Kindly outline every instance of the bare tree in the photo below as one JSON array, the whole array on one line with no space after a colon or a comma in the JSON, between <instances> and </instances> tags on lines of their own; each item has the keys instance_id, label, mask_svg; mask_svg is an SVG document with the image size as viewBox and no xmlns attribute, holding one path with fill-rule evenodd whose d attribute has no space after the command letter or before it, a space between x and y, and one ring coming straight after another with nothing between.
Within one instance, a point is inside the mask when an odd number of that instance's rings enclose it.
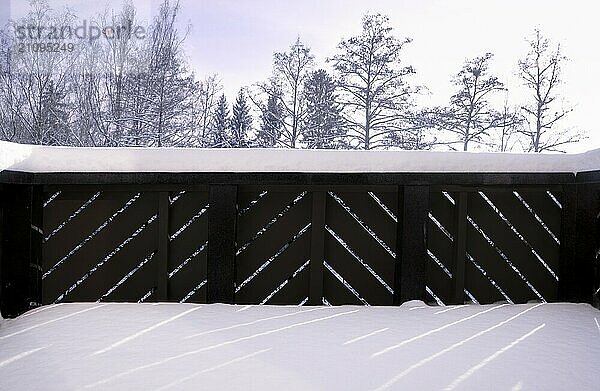
<instances>
[{"instance_id":1,"label":"bare tree","mask_svg":"<svg viewBox=\"0 0 600 391\"><path fill-rule=\"evenodd\" d=\"M504 91L504 84L495 76L489 73L489 63L493 56L490 52L485 55L466 61L463 67L452 80L453 85L457 88L457 92L451 97L449 106L438 111L439 117L437 126L451 133L457 138L449 143L458 143L463 151L467 151L471 143L485 144L488 140L492 129L503 126L504 117L491 106L490 100L495 92Z\"/></svg>"},{"instance_id":2,"label":"bare tree","mask_svg":"<svg viewBox=\"0 0 600 391\"><path fill-rule=\"evenodd\" d=\"M4 108L4 117L10 121L8 136L15 141L37 144L61 145L69 143L69 133L72 119L71 114L70 91L67 81L70 76L70 69L76 58L74 53L55 53L48 51L20 51L5 47L3 51L3 60L1 76L3 100ZM54 12L45 1L32 1L30 11L21 20L13 21L14 27L21 26L40 29L46 26L68 25L75 17L67 12L60 14ZM39 44L39 37L35 34L21 37L18 43L25 44ZM16 45L15 37L5 36L4 38Z\"/></svg>"},{"instance_id":3,"label":"bare tree","mask_svg":"<svg viewBox=\"0 0 600 391\"><path fill-rule=\"evenodd\" d=\"M197 98L194 105L194 114L195 118L194 123L196 128L195 133L195 145L206 147L212 145L214 135L212 133L214 126L214 113L219 104L219 95L222 90L221 84L217 75L209 75L200 81L197 92Z\"/></svg>"},{"instance_id":4,"label":"bare tree","mask_svg":"<svg viewBox=\"0 0 600 391\"><path fill-rule=\"evenodd\" d=\"M146 72L136 68L143 64L145 68L149 61L148 52L138 46L136 41L130 39L125 35L118 35L100 45L88 48L92 54L90 61L101 61L105 71L101 73L102 95L104 102L103 113L97 112L102 117L97 119L102 136L98 142L102 145L115 146L127 144L144 145L143 134L145 134L149 125L140 113L146 113L149 103L145 98L146 93L145 88L147 80L142 75ZM124 4L120 11L102 15L99 19L101 24L107 26L116 26L127 22L136 20L136 12L133 4ZM128 78L134 71L138 77ZM99 55L100 59L96 60L95 55Z\"/></svg>"},{"instance_id":5,"label":"bare tree","mask_svg":"<svg viewBox=\"0 0 600 391\"><path fill-rule=\"evenodd\" d=\"M409 85L405 79L416 71L410 66L403 66L401 60L404 46L412 40L408 39L401 40L392 35L392 29L386 16L378 14L363 16L362 34L341 41L338 47L338 53L329 60L338 74L340 94L340 102L344 108L344 119L353 132L348 136L354 139L354 145L362 149L371 149L389 146L388 136L392 133L405 131L411 128L409 110L412 104L412 96L418 90Z\"/></svg>"},{"instance_id":6,"label":"bare tree","mask_svg":"<svg viewBox=\"0 0 600 391\"><path fill-rule=\"evenodd\" d=\"M558 127L557 124L573 109L569 107L565 107L557 101L559 94L558 88L562 83L561 75L562 71L562 65L567 59L561 52L560 43L552 48L549 39L543 36L539 29L535 29L533 37L528 40L530 49L525 58L519 61L519 75L531 93L531 103L521 106L526 115L528 126L520 131L528 138L529 142L528 150L533 152L554 151L560 151L566 145L580 141L583 137L581 133Z\"/></svg>"},{"instance_id":7,"label":"bare tree","mask_svg":"<svg viewBox=\"0 0 600 391\"><path fill-rule=\"evenodd\" d=\"M500 120L497 127L491 130L488 145L492 151L503 152L509 152L514 151L517 146L521 146L522 144L521 130L524 125L524 120L519 107L511 106L508 99L508 94L506 94L503 107L499 114L500 114Z\"/></svg>"},{"instance_id":8,"label":"bare tree","mask_svg":"<svg viewBox=\"0 0 600 391\"><path fill-rule=\"evenodd\" d=\"M281 132L277 145L296 149L304 131L304 123L307 112L304 91L304 83L312 67L314 58L307 46L298 38L287 52L275 52L273 58L273 76L266 82L255 85L257 92L256 97L248 94L250 99L261 113L261 117L267 115L269 99L276 100L283 109L280 113L281 117L276 119L281 125Z\"/></svg>"}]
</instances>

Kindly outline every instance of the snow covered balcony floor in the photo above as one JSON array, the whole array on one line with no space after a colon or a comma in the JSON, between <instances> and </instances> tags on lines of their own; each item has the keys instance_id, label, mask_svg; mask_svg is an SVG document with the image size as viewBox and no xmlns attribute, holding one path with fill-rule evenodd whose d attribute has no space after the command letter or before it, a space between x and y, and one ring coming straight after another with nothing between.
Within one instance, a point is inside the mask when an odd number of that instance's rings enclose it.
<instances>
[{"instance_id":1,"label":"snow covered balcony floor","mask_svg":"<svg viewBox=\"0 0 600 391\"><path fill-rule=\"evenodd\" d=\"M444 307L430 307L417 300L395 307L359 307L355 306L323 307L213 305L156 303L132 304L80 303L45 306L10 320L0 320L0 390L221 390L359 390L382 389L425 390L597 390L600 384L600 312L587 304L464 305Z\"/></svg>"}]
</instances>

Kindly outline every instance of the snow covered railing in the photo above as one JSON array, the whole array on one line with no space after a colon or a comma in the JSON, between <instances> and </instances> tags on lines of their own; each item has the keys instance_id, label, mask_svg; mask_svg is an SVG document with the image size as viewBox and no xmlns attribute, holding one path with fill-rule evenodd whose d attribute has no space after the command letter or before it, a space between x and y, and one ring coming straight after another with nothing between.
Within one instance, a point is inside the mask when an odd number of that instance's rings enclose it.
<instances>
[{"instance_id":1,"label":"snow covered railing","mask_svg":"<svg viewBox=\"0 0 600 391\"><path fill-rule=\"evenodd\" d=\"M598 296L598 220L600 183L600 151L569 155L484 154L410 151L325 151L73 148L25 146L0 142L0 192L1 196L0 307L4 316L14 316L35 305L73 301L156 301L334 305L345 304L395 305L413 299L440 304L545 301L595 301Z\"/></svg>"},{"instance_id":2,"label":"snow covered railing","mask_svg":"<svg viewBox=\"0 0 600 391\"><path fill-rule=\"evenodd\" d=\"M188 172L192 173L209 172L232 173L291 173L295 172L310 173L496 173L576 173L600 169L600 149L578 154L486 153L426 151L370 151L278 149L204 149L182 148L91 148L53 147L17 144L0 141L0 170L6 170L31 173L147 173L162 172L171 173Z\"/></svg>"}]
</instances>

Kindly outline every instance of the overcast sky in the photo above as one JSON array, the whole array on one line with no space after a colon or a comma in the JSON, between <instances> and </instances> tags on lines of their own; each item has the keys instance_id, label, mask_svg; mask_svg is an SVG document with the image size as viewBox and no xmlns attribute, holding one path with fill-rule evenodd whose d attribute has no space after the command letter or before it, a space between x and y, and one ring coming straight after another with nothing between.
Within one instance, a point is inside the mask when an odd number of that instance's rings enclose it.
<instances>
[{"instance_id":1,"label":"overcast sky","mask_svg":"<svg viewBox=\"0 0 600 391\"><path fill-rule=\"evenodd\" d=\"M562 125L576 127L588 132L589 140L570 150L576 151L600 148L600 134L596 124L600 86L600 53L597 42L600 32L596 2L590 1L539 1L507 0L499 1L463 0L442 1L438 0L304 0L300 1L264 0L181 0L181 24L192 26L186 45L189 62L199 76L214 73L219 74L228 96L231 100L239 88L267 78L271 72L273 51L285 51L298 36L311 48L319 65L332 54L341 38L359 34L361 27L361 16L368 12L378 12L388 15L396 36L413 38L405 53L405 63L416 67L415 83L425 85L430 93L420 99L425 104L444 104L452 93L450 78L460 69L466 58L477 56L489 51L495 54L491 68L510 89L509 100L516 103L523 98L523 90L516 76L517 62L528 50L525 38L537 26L555 42L560 42L564 53L571 59L564 67L564 96L576 109ZM100 9L109 5L115 7L118 2L50 0L50 4L70 3L76 9ZM142 10L141 16L158 7L158 0L136 0L135 4Z\"/></svg>"},{"instance_id":2,"label":"overcast sky","mask_svg":"<svg viewBox=\"0 0 600 391\"><path fill-rule=\"evenodd\" d=\"M367 12L380 12L388 15L396 35L414 39L406 51L406 63L414 66L418 72L415 81L428 87L430 94L422 99L424 103L444 104L452 93L450 79L460 68L466 58L478 56L488 51L495 53L492 68L512 91L508 98L516 103L524 92L516 75L517 61L529 50L524 38L538 26L554 41L561 42L564 53L571 59L564 67L564 97L576 107L565 126L574 126L588 131L590 139L572 150L600 149L600 133L596 127L600 86L600 52L596 48L600 31L595 4L591 1L502 1L486 2L479 0L442 1L374 0L306 0L297 2L269 0L243 1L239 0L201 1L188 0L182 3L184 16L193 26L187 49L192 63L200 73L220 73L228 95L232 96L237 88L265 78L270 74L273 51L285 50L294 39L298 36L311 47L318 60L322 61L333 53L341 37L348 37L360 32L362 15Z\"/></svg>"}]
</instances>

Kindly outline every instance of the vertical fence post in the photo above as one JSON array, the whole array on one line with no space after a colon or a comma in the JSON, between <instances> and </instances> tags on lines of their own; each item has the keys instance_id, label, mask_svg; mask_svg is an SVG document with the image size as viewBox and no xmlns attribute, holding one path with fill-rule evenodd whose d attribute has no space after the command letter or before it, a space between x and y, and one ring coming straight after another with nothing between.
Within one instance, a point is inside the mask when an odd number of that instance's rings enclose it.
<instances>
[{"instance_id":1,"label":"vertical fence post","mask_svg":"<svg viewBox=\"0 0 600 391\"><path fill-rule=\"evenodd\" d=\"M30 242L29 275L29 302L30 306L38 306L42 304L42 265L44 232L43 231L43 187L40 185L30 186Z\"/></svg>"},{"instance_id":2,"label":"vertical fence post","mask_svg":"<svg viewBox=\"0 0 600 391\"><path fill-rule=\"evenodd\" d=\"M2 188L2 237L2 283L2 295L0 299L0 307L3 316L14 317L26 311L32 306L38 305L41 301L41 275L40 270L43 233L41 227L42 211L41 190L40 186L8 184L4 184Z\"/></svg>"},{"instance_id":3,"label":"vertical fence post","mask_svg":"<svg viewBox=\"0 0 600 391\"><path fill-rule=\"evenodd\" d=\"M595 186L591 183L577 183L577 203L576 232L577 242L575 262L571 270L573 285L573 291L570 300L580 302L592 303L593 299L594 275L595 249L595 227L596 217L598 213L598 198L597 194L594 190Z\"/></svg>"},{"instance_id":4,"label":"vertical fence post","mask_svg":"<svg viewBox=\"0 0 600 391\"><path fill-rule=\"evenodd\" d=\"M168 192L163 191L158 193L158 250L156 264L157 264L156 289L154 297L155 297L156 301L168 301L168 256L169 234L168 230L169 222L169 199Z\"/></svg>"},{"instance_id":5,"label":"vertical fence post","mask_svg":"<svg viewBox=\"0 0 600 391\"><path fill-rule=\"evenodd\" d=\"M6 203L5 202L5 194L7 185L0 184L0 316L3 317L5 316L3 296L3 289L4 283L2 271L3 267L3 255L5 247L3 233L4 235L4 211Z\"/></svg>"},{"instance_id":6,"label":"vertical fence post","mask_svg":"<svg viewBox=\"0 0 600 391\"><path fill-rule=\"evenodd\" d=\"M453 289L452 304L464 304L465 275L466 255L467 218L467 193L461 191L458 195L457 204L454 210L454 217L456 224L456 231L453 245L453 272L452 277Z\"/></svg>"},{"instance_id":7,"label":"vertical fence post","mask_svg":"<svg viewBox=\"0 0 600 391\"><path fill-rule=\"evenodd\" d=\"M577 184L569 184L563 186L561 202L562 207L560 245L559 276L559 280L558 301L569 301L573 298L574 290L578 288L574 286L574 279L573 270L577 262L577 206L578 202L577 197Z\"/></svg>"},{"instance_id":8,"label":"vertical fence post","mask_svg":"<svg viewBox=\"0 0 600 391\"><path fill-rule=\"evenodd\" d=\"M310 269L309 296L308 305L318 305L322 304L323 290L323 272L324 250L325 221L326 201L326 193L323 191L312 192L312 208L311 231Z\"/></svg>"},{"instance_id":9,"label":"vertical fence post","mask_svg":"<svg viewBox=\"0 0 600 391\"><path fill-rule=\"evenodd\" d=\"M559 300L564 301L592 303L593 299L595 248L595 224L598 211L598 195L594 190L594 183L577 183L564 186L562 201L562 223L559 282Z\"/></svg>"},{"instance_id":10,"label":"vertical fence post","mask_svg":"<svg viewBox=\"0 0 600 391\"><path fill-rule=\"evenodd\" d=\"M592 305L600 310L600 183L595 183L590 185L590 190L594 201L595 207L593 211L595 215L594 231L593 232L594 237L593 244L593 255L592 259L594 272L593 290ZM597 176L600 177L600 172L597 172Z\"/></svg>"},{"instance_id":11,"label":"vertical fence post","mask_svg":"<svg viewBox=\"0 0 600 391\"><path fill-rule=\"evenodd\" d=\"M208 220L209 228L207 274L207 303L235 303L235 246L237 211L237 185L211 185L209 191L209 201Z\"/></svg>"},{"instance_id":12,"label":"vertical fence post","mask_svg":"<svg viewBox=\"0 0 600 391\"><path fill-rule=\"evenodd\" d=\"M423 300L425 296L425 291L427 264L427 226L429 207L430 185L406 185L399 188L398 230L398 246L395 279L395 294L394 303L399 304L411 300Z\"/></svg>"}]
</instances>

